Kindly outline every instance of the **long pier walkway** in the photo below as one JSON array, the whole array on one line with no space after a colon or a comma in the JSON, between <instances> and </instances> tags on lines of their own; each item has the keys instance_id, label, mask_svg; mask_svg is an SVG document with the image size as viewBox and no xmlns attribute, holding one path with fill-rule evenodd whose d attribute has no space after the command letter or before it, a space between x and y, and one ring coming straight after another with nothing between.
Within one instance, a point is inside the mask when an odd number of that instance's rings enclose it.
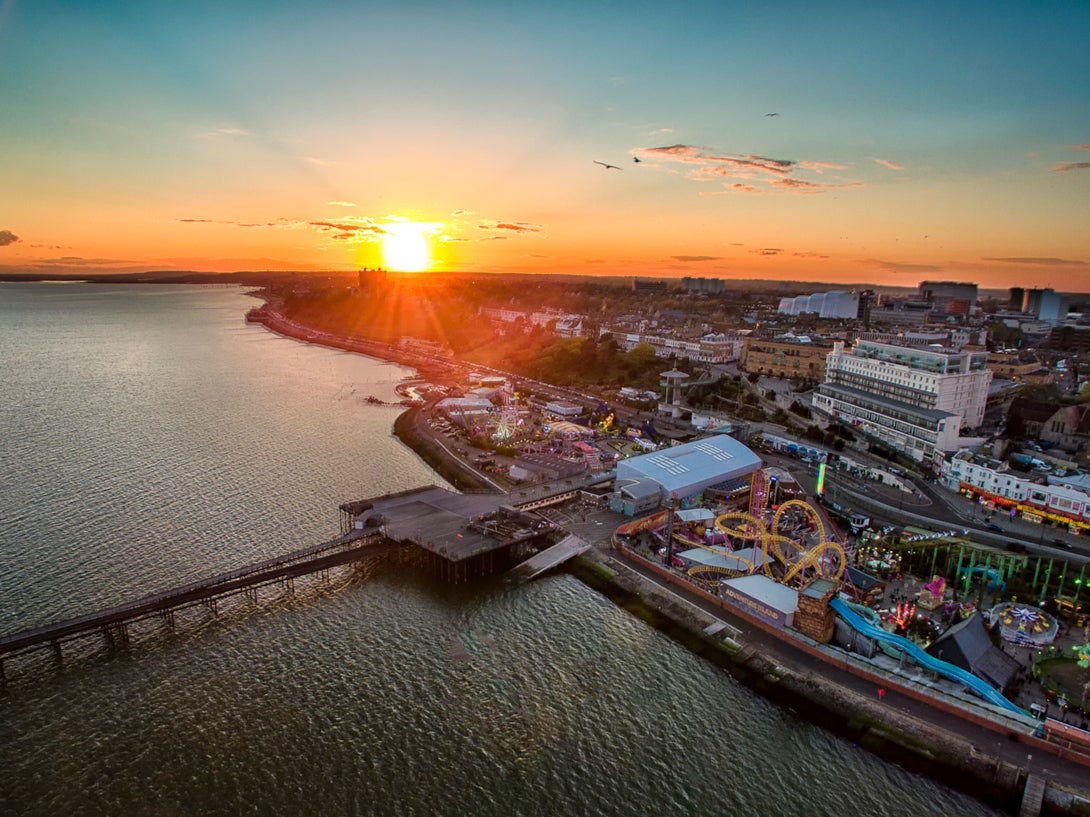
<instances>
[{"instance_id":1,"label":"long pier walkway","mask_svg":"<svg viewBox=\"0 0 1090 817\"><path fill-rule=\"evenodd\" d=\"M127 626L134 622L155 616L163 617L173 630L175 611L200 604L207 604L214 612L217 599L242 593L256 603L258 587L278 583L284 584L293 590L293 578L365 559L392 546L376 531L354 530L338 538L231 571L104 610L22 632L0 637L0 678L2 678L4 661L14 656L49 647L60 659L64 642L101 633L109 643L125 643L128 639Z\"/></svg>"}]
</instances>

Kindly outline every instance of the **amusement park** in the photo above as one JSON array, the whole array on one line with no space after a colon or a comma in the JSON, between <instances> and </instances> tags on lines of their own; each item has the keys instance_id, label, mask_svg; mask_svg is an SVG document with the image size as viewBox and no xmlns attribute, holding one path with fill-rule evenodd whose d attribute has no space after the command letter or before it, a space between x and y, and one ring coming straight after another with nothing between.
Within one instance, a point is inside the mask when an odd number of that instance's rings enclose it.
<instances>
[{"instance_id":1,"label":"amusement park","mask_svg":"<svg viewBox=\"0 0 1090 817\"><path fill-rule=\"evenodd\" d=\"M825 660L849 663L857 672L1001 723L1006 729L1090 751L1090 734L1085 731L1090 711L1090 626L1078 600L1087 578L1084 566L972 542L961 530L933 531L920 527L862 531L860 536L842 533L820 503L812 502L779 468L761 467L750 472L747 488L734 487L725 503L723 493L708 489L700 499L715 498L715 504L673 496L666 509L631 520L617 528L612 545L627 558Z\"/></svg>"}]
</instances>

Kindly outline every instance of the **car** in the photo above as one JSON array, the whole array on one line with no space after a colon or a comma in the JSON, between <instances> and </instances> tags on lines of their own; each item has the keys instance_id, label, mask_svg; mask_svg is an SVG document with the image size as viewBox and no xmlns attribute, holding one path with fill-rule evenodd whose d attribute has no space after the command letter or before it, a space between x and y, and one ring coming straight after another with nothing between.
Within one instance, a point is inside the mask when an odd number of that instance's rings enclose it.
<instances>
[{"instance_id":1,"label":"car","mask_svg":"<svg viewBox=\"0 0 1090 817\"><path fill-rule=\"evenodd\" d=\"M1067 549L1073 549L1073 544L1069 541L1058 537L1052 538L1052 544Z\"/></svg>"},{"instance_id":2,"label":"car","mask_svg":"<svg viewBox=\"0 0 1090 817\"><path fill-rule=\"evenodd\" d=\"M985 527L989 530L997 532L1002 532L1005 530L996 523L988 522Z\"/></svg>"}]
</instances>

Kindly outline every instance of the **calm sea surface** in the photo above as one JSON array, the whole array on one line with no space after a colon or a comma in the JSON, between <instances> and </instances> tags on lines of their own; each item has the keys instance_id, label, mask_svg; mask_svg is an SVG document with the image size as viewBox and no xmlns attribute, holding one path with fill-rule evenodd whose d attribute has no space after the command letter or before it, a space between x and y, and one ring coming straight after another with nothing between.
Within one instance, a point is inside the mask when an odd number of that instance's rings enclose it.
<instances>
[{"instance_id":1,"label":"calm sea surface","mask_svg":"<svg viewBox=\"0 0 1090 817\"><path fill-rule=\"evenodd\" d=\"M889 765L771 705L563 574L516 588L491 585L451 589L392 568L365 577L335 576L333 587L301 583L295 601L267 589L257 609L227 605L218 621L201 609L182 614L175 636L151 627L129 651L75 655L56 671L45 656L13 660L0 695L0 814L7 815L717 815L994 815L978 803ZM392 401L404 368L282 339L242 320L253 300L235 289L159 286L0 284L0 633L9 633L100 608L329 538L336 533L340 502L437 482L430 470L390 434L399 408L367 404L369 394Z\"/></svg>"}]
</instances>

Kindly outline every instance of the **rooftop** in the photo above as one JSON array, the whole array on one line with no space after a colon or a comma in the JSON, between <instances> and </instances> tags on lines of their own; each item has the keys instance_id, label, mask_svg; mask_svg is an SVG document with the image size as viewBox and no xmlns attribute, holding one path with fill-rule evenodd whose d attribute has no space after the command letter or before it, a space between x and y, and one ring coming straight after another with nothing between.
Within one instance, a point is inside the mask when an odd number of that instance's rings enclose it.
<instances>
[{"instance_id":1,"label":"rooftop","mask_svg":"<svg viewBox=\"0 0 1090 817\"><path fill-rule=\"evenodd\" d=\"M617 468L618 478L645 477L652 479L668 491L678 490L699 483L711 484L749 475L761 465L761 460L754 452L735 439L725 435L714 435L685 444L634 457L619 462Z\"/></svg>"}]
</instances>

